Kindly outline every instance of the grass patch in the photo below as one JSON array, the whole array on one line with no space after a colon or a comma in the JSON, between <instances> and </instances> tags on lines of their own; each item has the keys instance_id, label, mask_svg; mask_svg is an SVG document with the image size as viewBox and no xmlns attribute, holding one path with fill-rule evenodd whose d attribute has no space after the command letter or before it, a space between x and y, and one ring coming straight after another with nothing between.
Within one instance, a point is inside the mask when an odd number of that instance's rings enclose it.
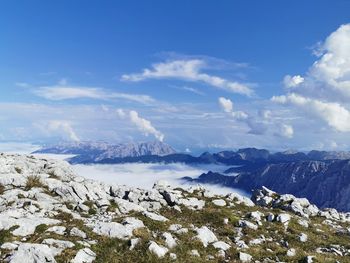
<instances>
[{"instance_id":1,"label":"grass patch","mask_svg":"<svg viewBox=\"0 0 350 263\"><path fill-rule=\"evenodd\" d=\"M4 194L5 190L5 185L4 187L1 183L0 186L0 195Z\"/></svg>"},{"instance_id":2,"label":"grass patch","mask_svg":"<svg viewBox=\"0 0 350 263\"><path fill-rule=\"evenodd\" d=\"M45 186L41 181L40 177L38 176L28 176L27 179L25 187L26 192L27 191L31 189L36 187L39 188L44 188Z\"/></svg>"}]
</instances>

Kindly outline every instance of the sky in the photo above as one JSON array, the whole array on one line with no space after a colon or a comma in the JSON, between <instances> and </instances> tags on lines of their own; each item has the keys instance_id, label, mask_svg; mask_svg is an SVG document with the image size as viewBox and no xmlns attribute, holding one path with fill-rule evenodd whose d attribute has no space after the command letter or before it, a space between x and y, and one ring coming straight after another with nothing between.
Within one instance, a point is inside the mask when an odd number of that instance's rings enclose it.
<instances>
[{"instance_id":1,"label":"sky","mask_svg":"<svg viewBox=\"0 0 350 263\"><path fill-rule=\"evenodd\" d=\"M0 142L47 143L61 141L75 141L100 140L112 142L146 141L157 140L170 144L178 151L196 152L255 147L276 150L349 150L350 122L350 1L308 0L280 1L276 0L200 1L81 1L19 1L3 0L0 5Z\"/></svg>"}]
</instances>

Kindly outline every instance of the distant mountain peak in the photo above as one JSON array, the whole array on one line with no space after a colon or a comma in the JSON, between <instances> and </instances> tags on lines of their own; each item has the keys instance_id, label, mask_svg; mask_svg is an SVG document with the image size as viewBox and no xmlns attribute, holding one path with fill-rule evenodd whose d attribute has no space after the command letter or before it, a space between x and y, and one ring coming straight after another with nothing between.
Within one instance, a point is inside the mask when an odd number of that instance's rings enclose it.
<instances>
[{"instance_id":1,"label":"distant mountain peak","mask_svg":"<svg viewBox=\"0 0 350 263\"><path fill-rule=\"evenodd\" d=\"M83 158L88 157L94 161L98 161L104 159L108 159L130 157L135 157L151 155L155 155L162 156L172 154L176 152L171 146L165 143L157 141L147 142L140 142L118 143L111 143L95 141L85 141L81 142L64 142L53 145L44 146L43 148L39 150L34 152L35 153L69 154L75 154L80 156Z\"/></svg>"}]
</instances>

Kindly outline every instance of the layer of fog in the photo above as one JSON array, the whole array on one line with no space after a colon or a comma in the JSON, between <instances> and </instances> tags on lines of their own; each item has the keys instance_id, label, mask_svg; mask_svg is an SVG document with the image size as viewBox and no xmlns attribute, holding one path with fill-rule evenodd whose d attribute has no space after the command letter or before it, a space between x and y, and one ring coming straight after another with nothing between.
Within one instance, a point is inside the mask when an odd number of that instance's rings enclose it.
<instances>
[{"instance_id":1,"label":"layer of fog","mask_svg":"<svg viewBox=\"0 0 350 263\"><path fill-rule=\"evenodd\" d=\"M0 142L0 151L1 153L16 154L28 154L35 151L40 149L41 147L38 145L30 143L14 142Z\"/></svg>"},{"instance_id":2,"label":"layer of fog","mask_svg":"<svg viewBox=\"0 0 350 263\"><path fill-rule=\"evenodd\" d=\"M188 187L192 184L180 179L187 176L194 178L209 171L218 172L222 172L229 168L228 166L212 165L201 165L191 166L179 163L169 164L150 164L140 163L132 164L93 165L73 165L74 172L83 177L108 183L122 184L147 189L151 189L154 183L159 180L165 180L175 186ZM3 142L0 145L0 152L15 154L30 154L34 151L41 149L39 145L29 143ZM250 194L237 189L225 187L219 185L201 184L206 188L218 194L224 194L232 192L236 192L246 196ZM55 154L33 154L36 158L57 159L62 160L70 158L75 155Z\"/></svg>"},{"instance_id":3,"label":"layer of fog","mask_svg":"<svg viewBox=\"0 0 350 263\"><path fill-rule=\"evenodd\" d=\"M224 166L216 166L212 165L208 166L191 166L179 163L165 164L127 163L129 164L117 164L107 165L103 164L93 165L74 165L73 167L76 173L81 176L87 178L110 183L114 183L147 189L151 189L154 183L160 180L168 181L171 185L183 187L188 187L194 184L192 184L180 179L187 176L195 178L204 173L208 172L208 168L213 171L222 171L228 167ZM206 188L217 194L225 194L235 192L248 196L249 194L237 189L225 187L219 185L201 184Z\"/></svg>"}]
</instances>

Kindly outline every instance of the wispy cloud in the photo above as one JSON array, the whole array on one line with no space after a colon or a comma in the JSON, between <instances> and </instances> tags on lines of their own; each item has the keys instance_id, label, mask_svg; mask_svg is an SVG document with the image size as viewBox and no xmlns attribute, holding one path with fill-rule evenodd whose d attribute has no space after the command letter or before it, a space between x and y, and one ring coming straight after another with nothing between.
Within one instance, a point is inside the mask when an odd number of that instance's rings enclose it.
<instances>
[{"instance_id":1,"label":"wispy cloud","mask_svg":"<svg viewBox=\"0 0 350 263\"><path fill-rule=\"evenodd\" d=\"M15 85L19 87L26 88L32 86L28 83L24 82L16 82Z\"/></svg>"},{"instance_id":2,"label":"wispy cloud","mask_svg":"<svg viewBox=\"0 0 350 263\"><path fill-rule=\"evenodd\" d=\"M155 100L150 96L142 94L134 94L114 92L109 92L102 88L95 87L73 86L67 84L62 82L57 85L41 87L34 90L34 93L38 96L42 97L49 100L60 100L83 99L83 98L88 99L107 100L120 99L127 100L147 104L155 102Z\"/></svg>"},{"instance_id":3,"label":"wispy cloud","mask_svg":"<svg viewBox=\"0 0 350 263\"><path fill-rule=\"evenodd\" d=\"M240 94L248 96L252 96L254 92L248 85L239 82L233 81L228 80L218 76L208 74L202 72L207 66L205 61L200 59L191 59L187 60L177 60L169 61L161 63L153 64L151 69L144 69L141 73L129 74L124 74L121 79L124 81L130 81L135 82L142 81L148 79L165 79L169 78L185 80L186 81L201 82L220 89L226 90L226 91Z\"/></svg>"},{"instance_id":4,"label":"wispy cloud","mask_svg":"<svg viewBox=\"0 0 350 263\"><path fill-rule=\"evenodd\" d=\"M80 140L73 128L70 122L63 120L53 120L49 122L47 126L48 131L61 133L62 134L65 136L67 136L70 140L75 141L80 141Z\"/></svg>"},{"instance_id":5,"label":"wispy cloud","mask_svg":"<svg viewBox=\"0 0 350 263\"><path fill-rule=\"evenodd\" d=\"M150 121L143 118L139 116L138 112L132 110L127 113L122 109L118 109L117 111L117 115L121 118L123 119L128 118L128 120L132 123L142 132L147 136L151 134L158 140L162 142L164 139L164 134L159 131L154 127Z\"/></svg>"}]
</instances>

